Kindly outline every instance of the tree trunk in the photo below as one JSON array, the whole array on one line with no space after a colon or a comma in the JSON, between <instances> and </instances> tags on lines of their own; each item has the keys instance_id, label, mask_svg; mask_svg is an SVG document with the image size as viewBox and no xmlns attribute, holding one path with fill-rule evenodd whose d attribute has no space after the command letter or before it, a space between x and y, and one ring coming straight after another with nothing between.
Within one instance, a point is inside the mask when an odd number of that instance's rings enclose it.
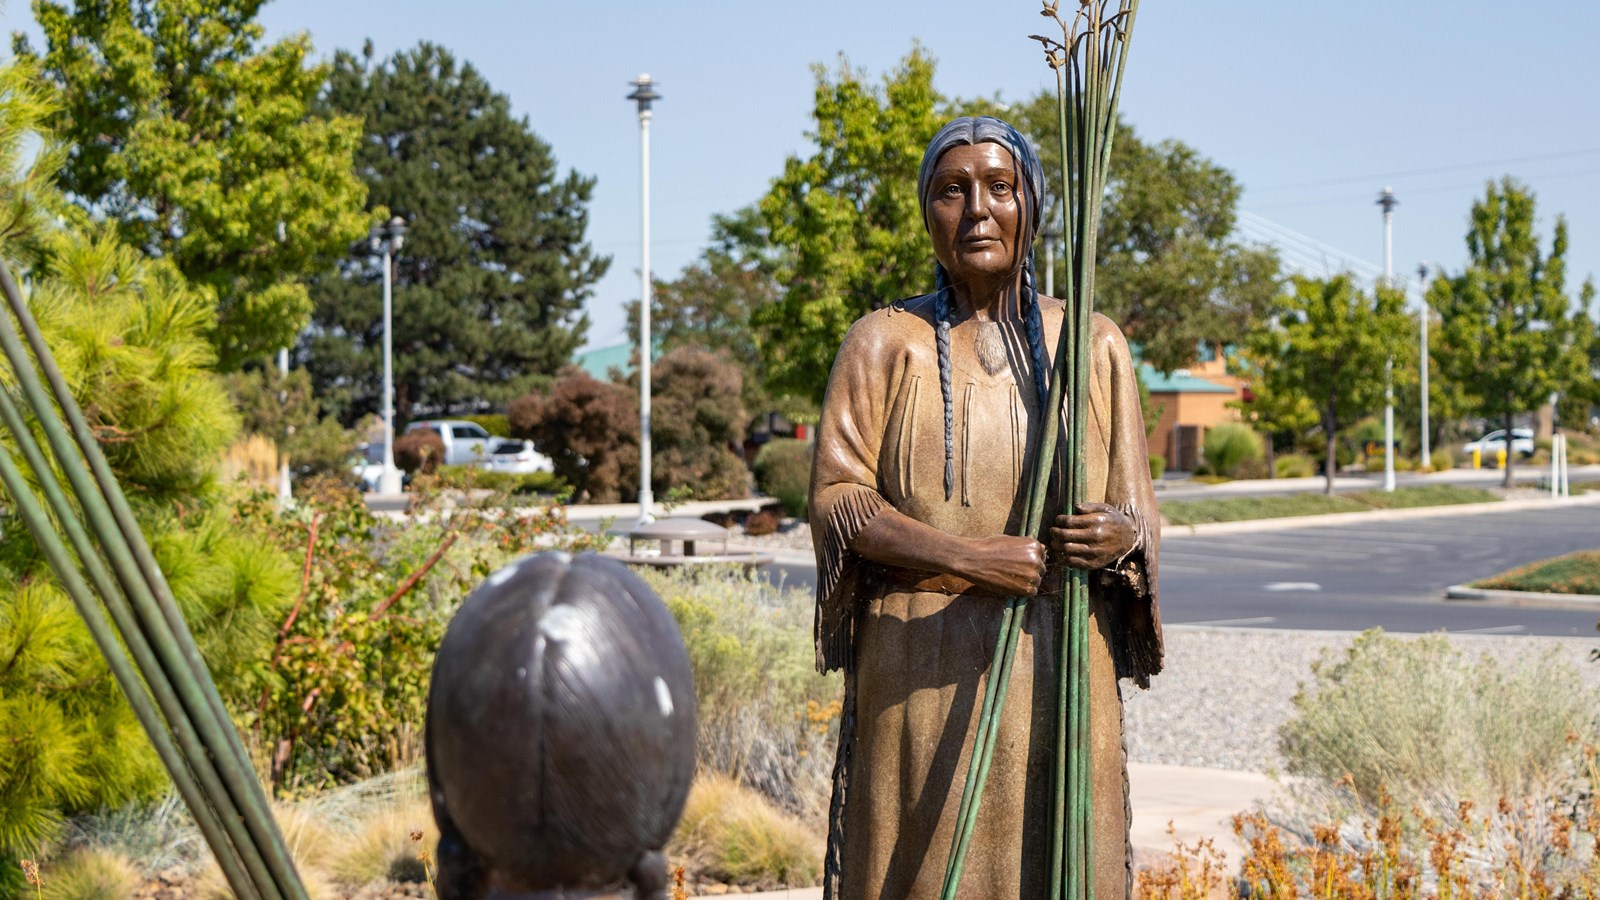
<instances>
[{"instance_id":1,"label":"tree trunk","mask_svg":"<svg viewBox=\"0 0 1600 900\"><path fill-rule=\"evenodd\" d=\"M1326 438L1326 449L1325 472L1326 479L1325 494L1330 496L1334 494L1336 467L1336 416L1334 403L1331 398L1323 417L1323 428Z\"/></svg>"},{"instance_id":2,"label":"tree trunk","mask_svg":"<svg viewBox=\"0 0 1600 900\"><path fill-rule=\"evenodd\" d=\"M1514 413L1510 412L1510 404L1508 404L1505 422L1505 444L1506 450L1503 485L1507 489L1513 488L1514 480L1513 471L1516 452L1513 437L1513 429Z\"/></svg>"}]
</instances>

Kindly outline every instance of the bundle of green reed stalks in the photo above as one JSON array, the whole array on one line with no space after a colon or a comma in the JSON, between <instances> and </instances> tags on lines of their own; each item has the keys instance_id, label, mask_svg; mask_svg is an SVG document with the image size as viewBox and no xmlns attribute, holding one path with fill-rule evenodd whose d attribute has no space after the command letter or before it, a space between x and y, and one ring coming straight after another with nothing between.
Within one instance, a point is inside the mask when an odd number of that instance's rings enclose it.
<instances>
[{"instance_id":1,"label":"bundle of green reed stalks","mask_svg":"<svg viewBox=\"0 0 1600 900\"><path fill-rule=\"evenodd\" d=\"M1041 14L1061 27L1062 39L1036 35L1057 78L1062 168L1063 232L1070 237L1066 281L1067 314L1058 344L1045 410L1065 407L1068 430L1063 454L1067 463L1063 491L1069 515L1084 501L1087 481L1084 457L1097 232L1115 130L1122 75L1139 0L1079 0L1076 9L1063 16L1059 0L1046 1ZM1088 617L1088 573L1071 568L1064 591L1058 693L1049 897L1053 900L1090 900L1093 896L1093 801L1090 776ZM1011 598L1002 612L1000 632L985 691L942 893L944 900L955 899L992 757L1020 631L1026 614L1027 598ZM1043 415L1040 448L1027 487L1023 533L1040 537L1043 531L1045 502L1058 445L1060 415Z\"/></svg>"},{"instance_id":2,"label":"bundle of green reed stalks","mask_svg":"<svg viewBox=\"0 0 1600 900\"><path fill-rule=\"evenodd\" d=\"M0 262L0 283L10 314L0 311L0 347L9 371L0 372L0 421L21 458L0 444L0 484L74 604L216 858L235 895L242 900L306 900L307 896L250 762L166 582L83 413L71 393L10 271Z\"/></svg>"}]
</instances>

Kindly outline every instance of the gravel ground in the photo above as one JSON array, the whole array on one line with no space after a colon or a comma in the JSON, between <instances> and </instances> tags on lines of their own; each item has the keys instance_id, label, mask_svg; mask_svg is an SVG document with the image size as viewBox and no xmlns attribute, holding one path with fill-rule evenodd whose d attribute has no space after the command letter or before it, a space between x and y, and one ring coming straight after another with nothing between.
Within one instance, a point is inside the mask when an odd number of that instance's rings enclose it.
<instances>
[{"instance_id":1,"label":"gravel ground","mask_svg":"<svg viewBox=\"0 0 1600 900\"><path fill-rule=\"evenodd\" d=\"M1310 665L1327 649L1343 650L1355 636L1349 633L1254 629L1172 628L1166 629L1166 667L1145 692L1123 683L1128 758L1133 762L1183 765L1271 773L1283 768L1276 746L1276 730L1292 714L1291 698L1310 677ZM1541 657L1547 652L1576 667L1582 678L1592 686L1600 686L1600 664L1589 660L1590 651L1600 645L1597 639L1454 635L1449 639L1465 652L1489 654L1505 662Z\"/></svg>"}]
</instances>

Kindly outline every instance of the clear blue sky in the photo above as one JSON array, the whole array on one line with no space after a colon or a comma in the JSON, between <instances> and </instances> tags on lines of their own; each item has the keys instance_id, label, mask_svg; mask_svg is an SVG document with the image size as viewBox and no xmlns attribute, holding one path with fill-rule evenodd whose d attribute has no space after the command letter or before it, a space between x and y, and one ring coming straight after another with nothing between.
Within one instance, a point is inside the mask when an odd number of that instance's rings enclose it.
<instances>
[{"instance_id":1,"label":"clear blue sky","mask_svg":"<svg viewBox=\"0 0 1600 900\"><path fill-rule=\"evenodd\" d=\"M1570 0L1533 4L1463 0L1357 0L1345 4L1299 0L1144 0L1126 78L1123 111L1145 139L1177 138L1233 171L1244 186L1247 237L1286 227L1342 254L1379 264L1383 248L1376 192L1391 184L1401 202L1395 214L1395 266L1404 275L1425 259L1460 268L1469 206L1487 179L1513 173L1536 191L1546 245L1555 213L1569 217L1571 292L1589 273L1600 273L1600 74L1592 44L1600 29L1600 2ZM599 178L591 212L591 241L614 262L590 304L590 345L613 343L624 336L621 306L638 295L639 237L638 126L627 82L649 71L663 94L652 126L653 270L668 277L693 260L708 239L710 217L756 200L790 153L805 150L815 62L834 66L841 54L877 78L920 42L939 63L935 84L945 95L1026 98L1053 81L1030 34L1043 28L1036 0L812 3L660 2L560 3L391 1L379 4L277 0L262 12L269 37L309 31L319 55L373 40L380 58L428 38L475 64L554 149L562 165ZM28 6L15 0L4 9L7 31L28 25ZM1306 249L1295 258L1314 265L1323 251Z\"/></svg>"}]
</instances>

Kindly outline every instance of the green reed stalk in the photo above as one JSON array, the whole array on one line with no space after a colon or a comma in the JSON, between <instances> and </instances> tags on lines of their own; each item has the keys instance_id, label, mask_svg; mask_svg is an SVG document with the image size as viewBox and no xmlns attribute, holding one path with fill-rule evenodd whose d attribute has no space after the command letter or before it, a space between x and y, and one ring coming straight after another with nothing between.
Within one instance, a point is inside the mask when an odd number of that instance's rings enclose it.
<instances>
[{"instance_id":1,"label":"green reed stalk","mask_svg":"<svg viewBox=\"0 0 1600 900\"><path fill-rule=\"evenodd\" d=\"M31 361L9 317L0 312L0 347L12 369L23 400L54 455L53 468L7 393L0 412L78 555L76 565L18 470L6 482L27 524L70 593L93 633L108 630L101 610L91 602L96 595L111 613L118 635L134 658L132 668L152 693L165 723L155 716L144 687L118 679L146 729L237 895L264 900L305 900L306 895L249 760L164 579L97 442L8 270L0 263L0 288L33 353ZM114 640L100 648L113 668L130 666ZM55 479L55 467L65 475L82 516L72 508ZM39 380L41 372L50 386L54 404ZM83 580L79 565L88 571L93 591ZM16 468L8 455L0 470Z\"/></svg>"},{"instance_id":2,"label":"green reed stalk","mask_svg":"<svg viewBox=\"0 0 1600 900\"><path fill-rule=\"evenodd\" d=\"M1045 45L1047 59L1057 74L1064 230L1070 236L1065 285L1068 301L1042 414L1039 448L1027 486L1023 534L1042 536L1046 495L1055 465L1061 415L1051 415L1066 401L1065 417L1069 424L1064 456L1069 464L1063 478L1067 514L1074 514L1086 495L1085 422L1087 417L1096 240L1115 127L1128 40L1137 10L1138 0L1119 0L1115 14L1105 15L1112 0L1080 0L1080 9L1065 23L1056 11L1061 0L1045 1L1043 14L1062 26L1064 42L1033 36ZM1063 592L1049 898L1092 900L1094 847L1089 704L1088 573L1072 568ZM1020 630L1026 617L1028 598L1011 598L1003 612L962 796L941 896L945 900L955 898L992 758Z\"/></svg>"}]
</instances>

